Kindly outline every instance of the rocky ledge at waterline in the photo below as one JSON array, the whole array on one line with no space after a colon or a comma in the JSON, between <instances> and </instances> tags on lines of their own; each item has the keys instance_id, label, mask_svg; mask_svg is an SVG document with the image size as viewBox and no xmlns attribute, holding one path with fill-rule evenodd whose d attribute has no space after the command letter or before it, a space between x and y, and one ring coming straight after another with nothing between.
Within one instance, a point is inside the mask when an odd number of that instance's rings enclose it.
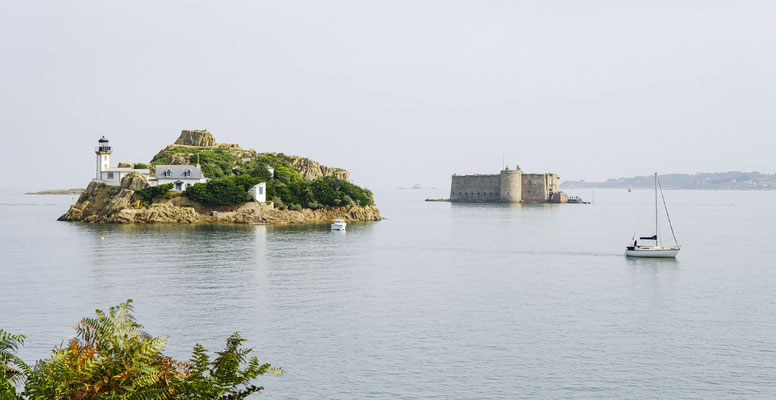
<instances>
[{"instance_id":1,"label":"rocky ledge at waterline","mask_svg":"<svg viewBox=\"0 0 776 400\"><path fill-rule=\"evenodd\" d=\"M148 187L147 179L142 174L132 173L123 178L120 186L110 186L92 181L73 206L57 220L64 221L80 221L94 223L235 223L249 224L270 223L305 223L328 222L336 218L340 218L353 221L378 221L382 219L376 205L361 206L324 207L315 209L285 210L276 209L270 204L261 204L256 201L227 206L215 206L205 205L183 196L178 192L171 192L168 198L158 198L150 202L144 201L137 191Z\"/></svg>"}]
</instances>

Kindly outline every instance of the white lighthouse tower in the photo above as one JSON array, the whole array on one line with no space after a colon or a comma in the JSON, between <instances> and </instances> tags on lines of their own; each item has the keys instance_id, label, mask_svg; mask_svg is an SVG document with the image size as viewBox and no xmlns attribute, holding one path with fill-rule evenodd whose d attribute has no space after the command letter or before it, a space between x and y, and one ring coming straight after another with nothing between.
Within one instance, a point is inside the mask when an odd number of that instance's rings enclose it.
<instances>
[{"instance_id":1,"label":"white lighthouse tower","mask_svg":"<svg viewBox=\"0 0 776 400\"><path fill-rule=\"evenodd\" d=\"M101 179L101 172L110 169L110 156L112 152L109 143L108 139L103 136L98 140L98 146L95 150L96 158L96 179L99 180Z\"/></svg>"}]
</instances>

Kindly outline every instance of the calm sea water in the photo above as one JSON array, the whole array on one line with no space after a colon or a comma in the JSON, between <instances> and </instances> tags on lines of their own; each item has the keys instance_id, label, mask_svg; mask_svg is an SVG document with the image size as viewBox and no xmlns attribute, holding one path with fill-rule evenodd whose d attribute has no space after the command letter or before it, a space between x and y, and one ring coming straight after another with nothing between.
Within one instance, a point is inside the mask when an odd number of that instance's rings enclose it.
<instances>
[{"instance_id":1,"label":"calm sea water","mask_svg":"<svg viewBox=\"0 0 776 400\"><path fill-rule=\"evenodd\" d=\"M679 240L684 247L677 260L626 259L622 254L633 233L652 234L652 191L596 191L594 205L467 205L422 202L425 197L443 197L446 193L414 190L377 190L378 205L388 220L370 224L350 224L347 232L331 232L327 226L117 226L55 222L72 201L72 196L0 195L0 327L30 336L21 356L31 361L45 356L67 336L77 319L130 298L135 300L137 317L153 335L170 335L167 350L178 358L187 358L195 342L220 351L225 336L240 330L262 359L285 369L285 376L261 378L266 399L373 398L407 398L464 399L495 398L776 398L776 253L773 236L776 225L776 192L667 191L666 195Z\"/></svg>"}]
</instances>

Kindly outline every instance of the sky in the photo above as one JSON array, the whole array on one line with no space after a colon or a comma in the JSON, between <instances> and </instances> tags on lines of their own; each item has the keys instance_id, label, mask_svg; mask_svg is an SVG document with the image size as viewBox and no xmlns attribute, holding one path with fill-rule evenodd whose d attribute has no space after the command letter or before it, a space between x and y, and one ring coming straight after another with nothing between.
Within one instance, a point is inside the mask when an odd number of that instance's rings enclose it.
<instances>
[{"instance_id":1,"label":"sky","mask_svg":"<svg viewBox=\"0 0 776 400\"><path fill-rule=\"evenodd\" d=\"M182 129L208 129L220 143L238 143L244 148L305 156L327 165L349 169L354 183L373 188L420 185L449 187L451 173L496 173L506 163L529 172L554 172L563 180L594 180L658 173L687 173L738 170L776 173L773 158L776 133L776 1L643 1L343 0L319 1L0 1L0 193L86 186L93 176L96 140L104 134L113 146L113 162L148 162L156 152L175 140Z\"/></svg>"}]
</instances>

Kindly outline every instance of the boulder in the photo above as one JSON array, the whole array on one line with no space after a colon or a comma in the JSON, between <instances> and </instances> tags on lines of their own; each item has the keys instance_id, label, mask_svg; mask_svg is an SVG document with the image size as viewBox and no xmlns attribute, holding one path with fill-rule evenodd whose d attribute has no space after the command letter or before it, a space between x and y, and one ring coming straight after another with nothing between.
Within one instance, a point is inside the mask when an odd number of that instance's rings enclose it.
<instances>
[{"instance_id":1,"label":"boulder","mask_svg":"<svg viewBox=\"0 0 776 400\"><path fill-rule=\"evenodd\" d=\"M134 168L134 164L131 163L119 162L117 167L120 168Z\"/></svg>"},{"instance_id":2,"label":"boulder","mask_svg":"<svg viewBox=\"0 0 776 400\"><path fill-rule=\"evenodd\" d=\"M293 169L299 172L304 179L309 181L324 177L332 176L338 179L349 182L350 178L350 173L345 170L324 166L317 162L308 158L306 158L295 156L289 156L290 161L289 166Z\"/></svg>"},{"instance_id":3,"label":"boulder","mask_svg":"<svg viewBox=\"0 0 776 400\"><path fill-rule=\"evenodd\" d=\"M120 185L122 188L134 191L138 190L143 189L149 186L147 178L144 175L137 172L132 172L122 178Z\"/></svg>"},{"instance_id":4,"label":"boulder","mask_svg":"<svg viewBox=\"0 0 776 400\"><path fill-rule=\"evenodd\" d=\"M217 145L214 136L209 132L205 130L182 130L181 134L175 142L176 145L181 145L203 147L214 147Z\"/></svg>"}]
</instances>

